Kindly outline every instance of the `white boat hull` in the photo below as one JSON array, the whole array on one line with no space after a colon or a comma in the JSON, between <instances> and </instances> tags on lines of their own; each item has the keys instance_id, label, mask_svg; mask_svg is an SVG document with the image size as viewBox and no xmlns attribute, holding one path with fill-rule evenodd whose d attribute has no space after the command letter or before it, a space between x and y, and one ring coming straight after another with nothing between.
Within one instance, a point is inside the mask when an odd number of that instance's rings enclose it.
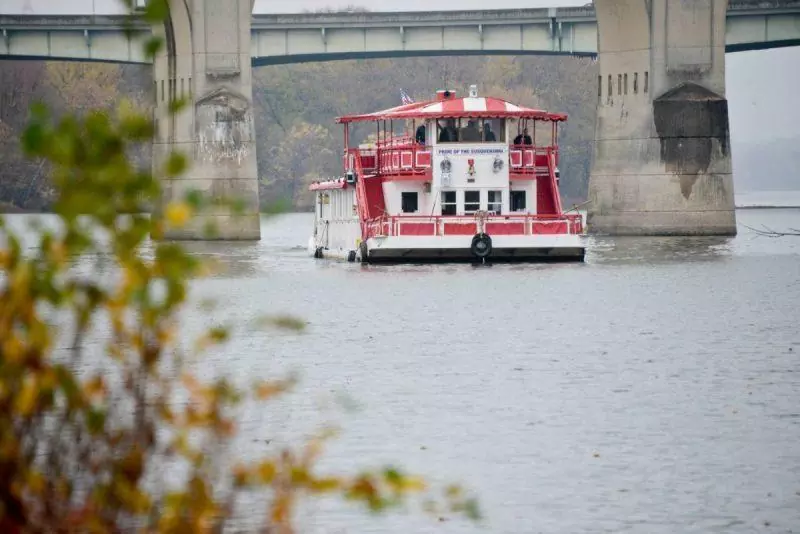
<instances>
[{"instance_id":1,"label":"white boat hull","mask_svg":"<svg viewBox=\"0 0 800 534\"><path fill-rule=\"evenodd\" d=\"M434 236L408 236L374 237L361 244L360 240L352 236L360 230L356 220L348 224L330 225L323 243L319 238L311 237L308 244L308 255L318 258L375 263L440 262L461 262L482 261L471 252L473 235ZM583 261L586 247L583 236L571 234L555 235L492 235L492 253L485 259L490 262L556 262Z\"/></svg>"}]
</instances>

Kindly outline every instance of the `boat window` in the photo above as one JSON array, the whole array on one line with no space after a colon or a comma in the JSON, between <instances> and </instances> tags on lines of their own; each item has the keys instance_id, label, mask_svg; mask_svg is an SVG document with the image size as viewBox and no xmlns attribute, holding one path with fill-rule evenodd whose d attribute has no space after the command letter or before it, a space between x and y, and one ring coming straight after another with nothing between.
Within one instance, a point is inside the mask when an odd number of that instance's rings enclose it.
<instances>
[{"instance_id":1,"label":"boat window","mask_svg":"<svg viewBox=\"0 0 800 534\"><path fill-rule=\"evenodd\" d=\"M506 119L482 119L482 129L484 142L491 142L506 143Z\"/></svg>"},{"instance_id":2,"label":"boat window","mask_svg":"<svg viewBox=\"0 0 800 534\"><path fill-rule=\"evenodd\" d=\"M471 214L476 212L480 210L480 191L464 191L464 214Z\"/></svg>"},{"instance_id":3,"label":"boat window","mask_svg":"<svg viewBox=\"0 0 800 534\"><path fill-rule=\"evenodd\" d=\"M442 215L456 215L457 211L456 192L454 191L442 191L441 195Z\"/></svg>"},{"instance_id":4,"label":"boat window","mask_svg":"<svg viewBox=\"0 0 800 534\"><path fill-rule=\"evenodd\" d=\"M401 192L401 209L403 213L416 213L418 210L418 192Z\"/></svg>"},{"instance_id":5,"label":"boat window","mask_svg":"<svg viewBox=\"0 0 800 534\"><path fill-rule=\"evenodd\" d=\"M458 119L446 119L437 121L437 137L439 143L451 143L458 142L459 138L459 134Z\"/></svg>"},{"instance_id":6,"label":"boat window","mask_svg":"<svg viewBox=\"0 0 800 534\"><path fill-rule=\"evenodd\" d=\"M498 214L502 213L502 191L488 191L488 203L487 207L488 211Z\"/></svg>"},{"instance_id":7,"label":"boat window","mask_svg":"<svg viewBox=\"0 0 800 534\"><path fill-rule=\"evenodd\" d=\"M526 191L510 191L510 208L512 212L519 212L526 211Z\"/></svg>"},{"instance_id":8,"label":"boat window","mask_svg":"<svg viewBox=\"0 0 800 534\"><path fill-rule=\"evenodd\" d=\"M505 142L506 134L505 119L491 119L462 118L458 119L444 119L437 121L437 134L439 143L491 143L496 142L501 143Z\"/></svg>"}]
</instances>

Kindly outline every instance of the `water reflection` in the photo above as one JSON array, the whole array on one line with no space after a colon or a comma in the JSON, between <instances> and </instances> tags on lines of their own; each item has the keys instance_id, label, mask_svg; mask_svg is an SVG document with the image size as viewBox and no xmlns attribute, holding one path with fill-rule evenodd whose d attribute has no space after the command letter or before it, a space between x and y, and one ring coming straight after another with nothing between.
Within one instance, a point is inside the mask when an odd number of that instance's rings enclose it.
<instances>
[{"instance_id":1,"label":"water reflection","mask_svg":"<svg viewBox=\"0 0 800 534\"><path fill-rule=\"evenodd\" d=\"M732 249L733 237L595 237L589 239L589 245L587 253L587 262L594 263L612 264L690 262L696 262L719 261L730 255Z\"/></svg>"}]
</instances>

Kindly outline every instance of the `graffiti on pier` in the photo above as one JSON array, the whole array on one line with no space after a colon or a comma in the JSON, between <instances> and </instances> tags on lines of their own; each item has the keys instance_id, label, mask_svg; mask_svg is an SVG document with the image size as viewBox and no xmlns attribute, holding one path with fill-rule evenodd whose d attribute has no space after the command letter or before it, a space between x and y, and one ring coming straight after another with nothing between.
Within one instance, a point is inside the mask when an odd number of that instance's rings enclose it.
<instances>
[{"instance_id":1,"label":"graffiti on pier","mask_svg":"<svg viewBox=\"0 0 800 534\"><path fill-rule=\"evenodd\" d=\"M201 161L217 163L231 163L240 164L248 157L252 144L252 136L253 120L250 106L246 98L227 89L221 88L200 99L196 104L197 109L196 120L196 130L198 138L197 149L197 158Z\"/></svg>"}]
</instances>

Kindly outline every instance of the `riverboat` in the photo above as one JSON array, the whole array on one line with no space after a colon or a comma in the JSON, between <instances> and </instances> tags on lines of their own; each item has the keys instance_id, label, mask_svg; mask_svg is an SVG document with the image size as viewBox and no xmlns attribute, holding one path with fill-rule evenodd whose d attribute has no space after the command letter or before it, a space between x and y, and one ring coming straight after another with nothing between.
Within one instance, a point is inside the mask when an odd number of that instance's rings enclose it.
<instances>
[{"instance_id":1,"label":"riverboat","mask_svg":"<svg viewBox=\"0 0 800 534\"><path fill-rule=\"evenodd\" d=\"M487 262L583 261L585 252L583 215L563 212L559 191L558 125L568 120L566 115L518 106L502 99L478 96L477 86L471 86L467 97L458 97L455 91L439 90L432 101L406 102L397 107L366 114L345 116L336 119L344 128L343 177L312 183L309 189L316 193L314 232L307 249L316 258L336 258L367 263L390 262ZM371 142L350 147L351 138L371 132Z\"/></svg>"}]
</instances>

